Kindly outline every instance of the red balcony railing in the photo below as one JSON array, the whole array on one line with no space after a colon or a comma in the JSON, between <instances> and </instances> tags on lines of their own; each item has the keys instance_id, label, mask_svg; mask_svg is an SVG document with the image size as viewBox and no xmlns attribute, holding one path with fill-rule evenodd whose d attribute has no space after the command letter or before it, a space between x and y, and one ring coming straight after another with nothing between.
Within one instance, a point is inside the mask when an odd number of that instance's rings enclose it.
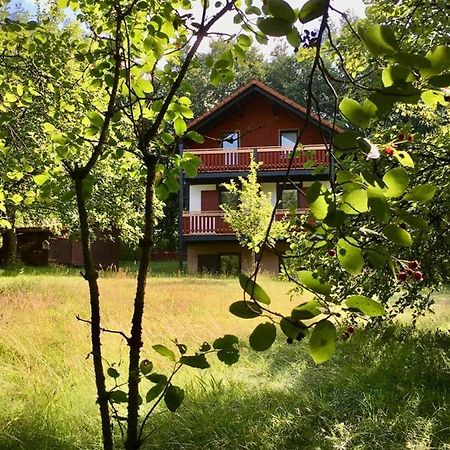
<instances>
[{"instance_id":1,"label":"red balcony railing","mask_svg":"<svg viewBox=\"0 0 450 450\"><path fill-rule=\"evenodd\" d=\"M248 148L229 149L220 149L216 148L199 150L186 150L202 159L202 163L198 170L200 173L210 172L247 171L253 154L255 160L261 163L259 170L267 171L274 170L282 170L287 168L291 155L292 149L281 147L266 147ZM293 169L299 169L304 168L307 161L313 161L307 164L308 168L329 164L329 159L327 150L324 145L305 145L293 159L292 166Z\"/></svg>"},{"instance_id":2,"label":"red balcony railing","mask_svg":"<svg viewBox=\"0 0 450 450\"><path fill-rule=\"evenodd\" d=\"M232 228L226 223L222 212L218 211L219 212L199 212L183 213L183 235L230 235L234 234ZM280 220L290 215L290 211L286 210L278 210L276 213L275 220ZM297 215L304 213L305 209L298 209L296 212Z\"/></svg>"}]
</instances>

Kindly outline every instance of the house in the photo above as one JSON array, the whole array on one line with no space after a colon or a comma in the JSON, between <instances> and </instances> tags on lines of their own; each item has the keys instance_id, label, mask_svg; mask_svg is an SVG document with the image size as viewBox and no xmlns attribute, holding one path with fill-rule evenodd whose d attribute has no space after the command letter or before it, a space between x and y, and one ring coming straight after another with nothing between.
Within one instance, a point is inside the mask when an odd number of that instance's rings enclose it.
<instances>
[{"instance_id":1,"label":"house","mask_svg":"<svg viewBox=\"0 0 450 450\"><path fill-rule=\"evenodd\" d=\"M186 251L189 273L204 272L222 272L242 270L249 271L254 260L250 250L240 246L230 226L225 222L219 205L229 199L221 183L247 175L252 154L256 161L261 162L257 178L264 192L270 192L273 205L278 201L279 210L288 210L295 206L299 215L307 206L304 193L315 180L328 180L331 173L326 145L333 131L333 125L312 113L301 138L302 152L292 160L290 178L300 190L291 185L281 193L282 182L285 177L291 152L299 134L305 125L306 109L259 81L253 80L236 91L213 108L191 122L189 128L205 136L204 143L184 142L181 151L189 151L202 159L196 178L184 177L181 183L179 219L180 227L180 252ZM271 273L279 273L279 256L272 252L264 252L261 269ZM314 169L321 165L325 169L318 173Z\"/></svg>"}]
</instances>

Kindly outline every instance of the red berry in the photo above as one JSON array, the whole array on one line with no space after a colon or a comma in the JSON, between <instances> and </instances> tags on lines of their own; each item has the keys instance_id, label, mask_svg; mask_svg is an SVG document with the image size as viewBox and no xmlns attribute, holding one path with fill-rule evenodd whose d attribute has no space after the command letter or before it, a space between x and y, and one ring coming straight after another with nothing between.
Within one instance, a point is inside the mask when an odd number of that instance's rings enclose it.
<instances>
[{"instance_id":1,"label":"red berry","mask_svg":"<svg viewBox=\"0 0 450 450\"><path fill-rule=\"evenodd\" d=\"M412 143L414 141L414 137L412 135L408 135L407 138L408 143Z\"/></svg>"},{"instance_id":2,"label":"red berry","mask_svg":"<svg viewBox=\"0 0 450 450\"><path fill-rule=\"evenodd\" d=\"M402 133L398 135L397 138L399 141L404 141L405 139L405 135Z\"/></svg>"},{"instance_id":3,"label":"red berry","mask_svg":"<svg viewBox=\"0 0 450 450\"><path fill-rule=\"evenodd\" d=\"M422 281L423 279L423 274L419 271L415 271L413 274L413 278L418 281Z\"/></svg>"},{"instance_id":4,"label":"red berry","mask_svg":"<svg viewBox=\"0 0 450 450\"><path fill-rule=\"evenodd\" d=\"M417 269L419 266L419 264L417 260L414 260L409 262L408 267L413 270Z\"/></svg>"},{"instance_id":5,"label":"red berry","mask_svg":"<svg viewBox=\"0 0 450 450\"><path fill-rule=\"evenodd\" d=\"M389 146L385 148L385 151L386 155L391 156L394 154L394 149L395 151L394 147L390 146Z\"/></svg>"},{"instance_id":6,"label":"red berry","mask_svg":"<svg viewBox=\"0 0 450 450\"><path fill-rule=\"evenodd\" d=\"M408 275L408 276L412 276L412 275L414 271L412 269L408 268L407 267L406 272Z\"/></svg>"},{"instance_id":7,"label":"red berry","mask_svg":"<svg viewBox=\"0 0 450 450\"><path fill-rule=\"evenodd\" d=\"M335 257L336 255L336 250L332 249L328 250L328 255L331 257Z\"/></svg>"},{"instance_id":8,"label":"red berry","mask_svg":"<svg viewBox=\"0 0 450 450\"><path fill-rule=\"evenodd\" d=\"M352 326L348 326L346 331L348 332L346 333L353 334L354 332L354 327Z\"/></svg>"},{"instance_id":9,"label":"red berry","mask_svg":"<svg viewBox=\"0 0 450 450\"><path fill-rule=\"evenodd\" d=\"M402 271L398 273L397 278L401 281L405 281L407 279L408 275L406 272Z\"/></svg>"}]
</instances>

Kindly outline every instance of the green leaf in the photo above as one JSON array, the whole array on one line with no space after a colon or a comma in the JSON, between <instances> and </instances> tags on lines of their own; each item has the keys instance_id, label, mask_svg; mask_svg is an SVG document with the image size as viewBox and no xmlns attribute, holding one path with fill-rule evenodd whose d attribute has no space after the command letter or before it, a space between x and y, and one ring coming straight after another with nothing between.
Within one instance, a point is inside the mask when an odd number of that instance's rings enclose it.
<instances>
[{"instance_id":1,"label":"green leaf","mask_svg":"<svg viewBox=\"0 0 450 450\"><path fill-rule=\"evenodd\" d=\"M421 69L420 74L425 78L430 78L439 75L444 71L450 69L450 47L446 45L439 45L428 52L425 57L430 63L430 67Z\"/></svg>"},{"instance_id":2,"label":"green leaf","mask_svg":"<svg viewBox=\"0 0 450 450\"><path fill-rule=\"evenodd\" d=\"M325 295L329 295L331 292L331 286L327 283L319 280L317 275L310 271L298 271L297 275L299 282L305 286L309 289L319 294Z\"/></svg>"},{"instance_id":3,"label":"green leaf","mask_svg":"<svg viewBox=\"0 0 450 450\"><path fill-rule=\"evenodd\" d=\"M157 344L158 345L153 345L152 348L159 354L164 357L169 359L170 360L175 361L175 356L174 352L163 345Z\"/></svg>"},{"instance_id":4,"label":"green leaf","mask_svg":"<svg viewBox=\"0 0 450 450\"><path fill-rule=\"evenodd\" d=\"M372 317L381 316L385 314L385 310L383 306L379 303L367 297L359 295L348 296L345 301L346 305L350 308L358 310L367 316Z\"/></svg>"},{"instance_id":5,"label":"green leaf","mask_svg":"<svg viewBox=\"0 0 450 450\"><path fill-rule=\"evenodd\" d=\"M368 211L368 200L367 191L361 188L345 192L342 197L342 204L340 208L343 211L347 214L352 215L356 215Z\"/></svg>"},{"instance_id":6,"label":"green leaf","mask_svg":"<svg viewBox=\"0 0 450 450\"><path fill-rule=\"evenodd\" d=\"M164 391L165 387L165 383L159 383L157 384L151 388L149 390L146 395L146 402L150 402L155 399Z\"/></svg>"},{"instance_id":7,"label":"green leaf","mask_svg":"<svg viewBox=\"0 0 450 450\"><path fill-rule=\"evenodd\" d=\"M249 341L251 348L257 351L264 351L271 347L274 342L276 338L276 328L274 324L267 322L262 324L259 324L251 334L249 338Z\"/></svg>"},{"instance_id":8,"label":"green leaf","mask_svg":"<svg viewBox=\"0 0 450 450\"><path fill-rule=\"evenodd\" d=\"M49 180L50 176L47 172L44 172L44 173L34 176L34 181L38 186L42 186L44 184Z\"/></svg>"},{"instance_id":9,"label":"green leaf","mask_svg":"<svg viewBox=\"0 0 450 450\"><path fill-rule=\"evenodd\" d=\"M298 306L291 311L291 317L295 320L308 320L313 318L322 313L318 308L322 305L316 300L312 300Z\"/></svg>"},{"instance_id":10,"label":"green leaf","mask_svg":"<svg viewBox=\"0 0 450 450\"><path fill-rule=\"evenodd\" d=\"M149 374L153 369L153 363L146 359L142 360L139 367L140 368L140 372L145 376Z\"/></svg>"},{"instance_id":11,"label":"green leaf","mask_svg":"<svg viewBox=\"0 0 450 450\"><path fill-rule=\"evenodd\" d=\"M171 134L166 132L162 132L160 136L162 140L166 145L170 145L174 143L175 140Z\"/></svg>"},{"instance_id":12,"label":"green leaf","mask_svg":"<svg viewBox=\"0 0 450 450\"><path fill-rule=\"evenodd\" d=\"M202 143L204 142L204 138L202 135L195 131L189 131L186 135L185 137L197 143Z\"/></svg>"},{"instance_id":13,"label":"green leaf","mask_svg":"<svg viewBox=\"0 0 450 450\"><path fill-rule=\"evenodd\" d=\"M151 81L142 77L138 79L137 78L136 85L143 93L151 93L155 90Z\"/></svg>"},{"instance_id":14,"label":"green leaf","mask_svg":"<svg viewBox=\"0 0 450 450\"><path fill-rule=\"evenodd\" d=\"M390 216L390 210L389 205L381 188L377 186L369 186L367 190L368 200L368 205L372 214L379 220L382 222L388 221Z\"/></svg>"},{"instance_id":15,"label":"green leaf","mask_svg":"<svg viewBox=\"0 0 450 450\"><path fill-rule=\"evenodd\" d=\"M216 349L229 349L234 348L238 345L239 341L238 337L234 335L230 335L228 334L220 338L217 338L213 343L213 348Z\"/></svg>"},{"instance_id":16,"label":"green leaf","mask_svg":"<svg viewBox=\"0 0 450 450\"><path fill-rule=\"evenodd\" d=\"M292 24L296 21L296 15L294 11L290 5L286 1L282 0L267 0L266 6L272 16L276 18L281 19Z\"/></svg>"},{"instance_id":17,"label":"green leaf","mask_svg":"<svg viewBox=\"0 0 450 450\"><path fill-rule=\"evenodd\" d=\"M325 195L326 191L325 187L319 181L315 181L309 188L306 194L306 200L311 212L317 219L321 220L325 218L327 214L328 210L328 204L325 199Z\"/></svg>"},{"instance_id":18,"label":"green leaf","mask_svg":"<svg viewBox=\"0 0 450 450\"><path fill-rule=\"evenodd\" d=\"M414 167L414 162L408 152L402 151L400 151L395 149L393 155L399 162L402 166L407 167Z\"/></svg>"},{"instance_id":19,"label":"green leaf","mask_svg":"<svg viewBox=\"0 0 450 450\"><path fill-rule=\"evenodd\" d=\"M339 109L341 112L349 122L361 128L368 128L370 121L370 117L365 114L363 106L355 100L347 97L345 97L339 105Z\"/></svg>"},{"instance_id":20,"label":"green leaf","mask_svg":"<svg viewBox=\"0 0 450 450\"><path fill-rule=\"evenodd\" d=\"M120 375L118 371L114 368L113 367L109 367L107 370L107 373L110 377L115 379L119 377Z\"/></svg>"},{"instance_id":21,"label":"green leaf","mask_svg":"<svg viewBox=\"0 0 450 450\"><path fill-rule=\"evenodd\" d=\"M156 195L160 200L165 201L170 195L170 190L167 186L166 184L162 183L158 185L155 190Z\"/></svg>"},{"instance_id":22,"label":"green leaf","mask_svg":"<svg viewBox=\"0 0 450 450\"><path fill-rule=\"evenodd\" d=\"M337 247L337 252L338 258L342 266L345 270L351 274L355 275L360 274L364 266L364 260L361 249L360 249L356 240L351 237L347 237L346 239L342 238L338 240Z\"/></svg>"},{"instance_id":23,"label":"green leaf","mask_svg":"<svg viewBox=\"0 0 450 450\"><path fill-rule=\"evenodd\" d=\"M301 37L298 31L294 26L291 31L291 32L286 35L286 39L291 46L295 48L296 48L300 47L301 43Z\"/></svg>"},{"instance_id":24,"label":"green leaf","mask_svg":"<svg viewBox=\"0 0 450 450\"><path fill-rule=\"evenodd\" d=\"M236 349L230 349L226 348L228 349L223 349L217 352L217 356L220 361L228 365L232 365L238 362L240 355L238 350Z\"/></svg>"},{"instance_id":25,"label":"green leaf","mask_svg":"<svg viewBox=\"0 0 450 450\"><path fill-rule=\"evenodd\" d=\"M285 36L292 31L292 23L282 19L269 17L271 18L261 18L257 19L257 25L260 30L265 34L269 36L274 36L278 37Z\"/></svg>"},{"instance_id":26,"label":"green leaf","mask_svg":"<svg viewBox=\"0 0 450 450\"><path fill-rule=\"evenodd\" d=\"M114 390L110 392L109 395L110 400L114 403L126 403L128 402L128 398L127 393L121 390Z\"/></svg>"},{"instance_id":27,"label":"green leaf","mask_svg":"<svg viewBox=\"0 0 450 450\"><path fill-rule=\"evenodd\" d=\"M391 241L400 246L404 247L408 247L412 245L412 240L411 236L407 231L400 227L394 224L389 224L383 228L383 234Z\"/></svg>"},{"instance_id":28,"label":"green leaf","mask_svg":"<svg viewBox=\"0 0 450 450\"><path fill-rule=\"evenodd\" d=\"M434 109L436 108L438 104L442 104L444 105L446 104L444 94L441 92L434 90L429 90L422 92L421 97L421 98L427 107Z\"/></svg>"},{"instance_id":29,"label":"green leaf","mask_svg":"<svg viewBox=\"0 0 450 450\"><path fill-rule=\"evenodd\" d=\"M11 103L13 103L17 101L17 96L13 94L8 92L4 96L5 101Z\"/></svg>"},{"instance_id":30,"label":"green leaf","mask_svg":"<svg viewBox=\"0 0 450 450\"><path fill-rule=\"evenodd\" d=\"M299 13L299 20L304 24L309 22L322 16L326 11L328 3L326 0L308 0L302 7Z\"/></svg>"},{"instance_id":31,"label":"green leaf","mask_svg":"<svg viewBox=\"0 0 450 450\"><path fill-rule=\"evenodd\" d=\"M334 325L330 321L326 320L318 323L314 328L311 335L309 343L309 351L315 363L318 364L322 363L330 359L335 352L336 342L336 330Z\"/></svg>"},{"instance_id":32,"label":"green leaf","mask_svg":"<svg viewBox=\"0 0 450 450\"><path fill-rule=\"evenodd\" d=\"M281 319L280 323L280 327L283 333L288 337L294 339L297 337L300 331L299 327L295 326L293 322L295 322L295 320L291 317L287 318L285 318Z\"/></svg>"},{"instance_id":33,"label":"green leaf","mask_svg":"<svg viewBox=\"0 0 450 450\"><path fill-rule=\"evenodd\" d=\"M419 69L424 68L431 67L430 61L424 56L411 53L403 52L399 52L391 56L391 60L392 59L402 65L407 67Z\"/></svg>"},{"instance_id":34,"label":"green leaf","mask_svg":"<svg viewBox=\"0 0 450 450\"><path fill-rule=\"evenodd\" d=\"M251 47L252 43L252 40L250 36L244 34L240 34L237 39L237 43L242 47L246 49L247 48Z\"/></svg>"},{"instance_id":35,"label":"green leaf","mask_svg":"<svg viewBox=\"0 0 450 450\"><path fill-rule=\"evenodd\" d=\"M174 120L174 129L177 136L181 136L187 129L187 125L185 121L181 118L178 118Z\"/></svg>"},{"instance_id":36,"label":"green leaf","mask_svg":"<svg viewBox=\"0 0 450 450\"><path fill-rule=\"evenodd\" d=\"M183 401L185 396L184 390L177 386L171 384L167 389L164 395L164 401L169 411L174 412L179 408Z\"/></svg>"},{"instance_id":37,"label":"green leaf","mask_svg":"<svg viewBox=\"0 0 450 450\"><path fill-rule=\"evenodd\" d=\"M450 72L441 75L435 76L434 76L429 79L429 83L435 87L441 88L445 88L449 86L450 86Z\"/></svg>"},{"instance_id":38,"label":"green leaf","mask_svg":"<svg viewBox=\"0 0 450 450\"><path fill-rule=\"evenodd\" d=\"M20 204L23 199L23 196L17 193L16 193L10 197L10 200L16 205Z\"/></svg>"},{"instance_id":39,"label":"green leaf","mask_svg":"<svg viewBox=\"0 0 450 450\"><path fill-rule=\"evenodd\" d=\"M386 87L392 86L398 82L410 82L415 81L415 77L409 69L403 66L397 65L393 65L395 66L390 66L384 69L382 73L382 77L383 85Z\"/></svg>"},{"instance_id":40,"label":"green leaf","mask_svg":"<svg viewBox=\"0 0 450 450\"><path fill-rule=\"evenodd\" d=\"M229 310L232 314L238 317L245 319L250 319L255 318L260 316L262 312L261 308L257 304L253 302L238 301L229 306Z\"/></svg>"},{"instance_id":41,"label":"green leaf","mask_svg":"<svg viewBox=\"0 0 450 450\"><path fill-rule=\"evenodd\" d=\"M145 377L153 383L158 384L166 384L168 379L167 380L167 376L162 374L156 373L151 373Z\"/></svg>"},{"instance_id":42,"label":"green leaf","mask_svg":"<svg viewBox=\"0 0 450 450\"><path fill-rule=\"evenodd\" d=\"M429 226L425 219L419 216L415 215L401 209L396 209L396 214L399 218L412 227L418 229L427 229Z\"/></svg>"},{"instance_id":43,"label":"green leaf","mask_svg":"<svg viewBox=\"0 0 450 450\"><path fill-rule=\"evenodd\" d=\"M349 131L351 132L346 132L334 135L333 144L335 148L342 151L357 150L358 146L356 139L361 136L359 132Z\"/></svg>"},{"instance_id":44,"label":"green leaf","mask_svg":"<svg viewBox=\"0 0 450 450\"><path fill-rule=\"evenodd\" d=\"M380 25L376 24L365 28L360 27L358 30L361 38L368 49L374 56L385 55L391 55L399 52L399 48L395 35L390 27L386 25Z\"/></svg>"},{"instance_id":45,"label":"green leaf","mask_svg":"<svg viewBox=\"0 0 450 450\"><path fill-rule=\"evenodd\" d=\"M97 112L96 111L92 111L87 113L87 116L89 120L93 127L97 128L101 128L103 125L103 119L101 115Z\"/></svg>"},{"instance_id":46,"label":"green leaf","mask_svg":"<svg viewBox=\"0 0 450 450\"><path fill-rule=\"evenodd\" d=\"M393 198L402 196L407 188L410 180L409 176L403 168L398 167L390 170L383 176L383 181L386 186L386 190L384 192L385 196L389 198Z\"/></svg>"},{"instance_id":47,"label":"green leaf","mask_svg":"<svg viewBox=\"0 0 450 450\"><path fill-rule=\"evenodd\" d=\"M264 289L255 282L245 275L242 272L239 276L239 280L241 288L253 299L260 303L266 304L270 304L271 300L268 294L264 290Z\"/></svg>"},{"instance_id":48,"label":"green leaf","mask_svg":"<svg viewBox=\"0 0 450 450\"><path fill-rule=\"evenodd\" d=\"M404 197L404 199L409 201L426 202L431 200L434 196L436 192L436 186L432 184L423 184L416 186L408 193Z\"/></svg>"},{"instance_id":49,"label":"green leaf","mask_svg":"<svg viewBox=\"0 0 450 450\"><path fill-rule=\"evenodd\" d=\"M372 244L369 248L367 253L368 257L370 263L374 269L379 269L383 267L388 260L389 258L385 250L381 247L375 244Z\"/></svg>"},{"instance_id":50,"label":"green leaf","mask_svg":"<svg viewBox=\"0 0 450 450\"><path fill-rule=\"evenodd\" d=\"M210 367L210 364L208 363L204 354L198 354L200 355L190 356L182 356L180 359L180 363L182 363L186 365L194 368L205 369Z\"/></svg>"}]
</instances>

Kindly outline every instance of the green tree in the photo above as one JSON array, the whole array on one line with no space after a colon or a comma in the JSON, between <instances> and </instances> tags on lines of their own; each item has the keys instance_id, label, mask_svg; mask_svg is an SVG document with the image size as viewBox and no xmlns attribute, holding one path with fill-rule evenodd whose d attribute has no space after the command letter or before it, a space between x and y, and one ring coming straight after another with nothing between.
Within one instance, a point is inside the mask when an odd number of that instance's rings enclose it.
<instances>
[{"instance_id":1,"label":"green tree","mask_svg":"<svg viewBox=\"0 0 450 450\"><path fill-rule=\"evenodd\" d=\"M266 233L272 219L273 205L270 193L263 192L257 178L257 172L260 164L252 160L249 167L249 174L245 177L239 177L238 183L232 180L228 183L223 184L224 187L234 201L229 203L223 203L220 207L224 213L224 219L232 228L235 233L240 244L258 254L263 244L273 248L278 240L285 239L288 233L289 223L289 219L277 220L270 228L270 234L266 238Z\"/></svg>"}]
</instances>

